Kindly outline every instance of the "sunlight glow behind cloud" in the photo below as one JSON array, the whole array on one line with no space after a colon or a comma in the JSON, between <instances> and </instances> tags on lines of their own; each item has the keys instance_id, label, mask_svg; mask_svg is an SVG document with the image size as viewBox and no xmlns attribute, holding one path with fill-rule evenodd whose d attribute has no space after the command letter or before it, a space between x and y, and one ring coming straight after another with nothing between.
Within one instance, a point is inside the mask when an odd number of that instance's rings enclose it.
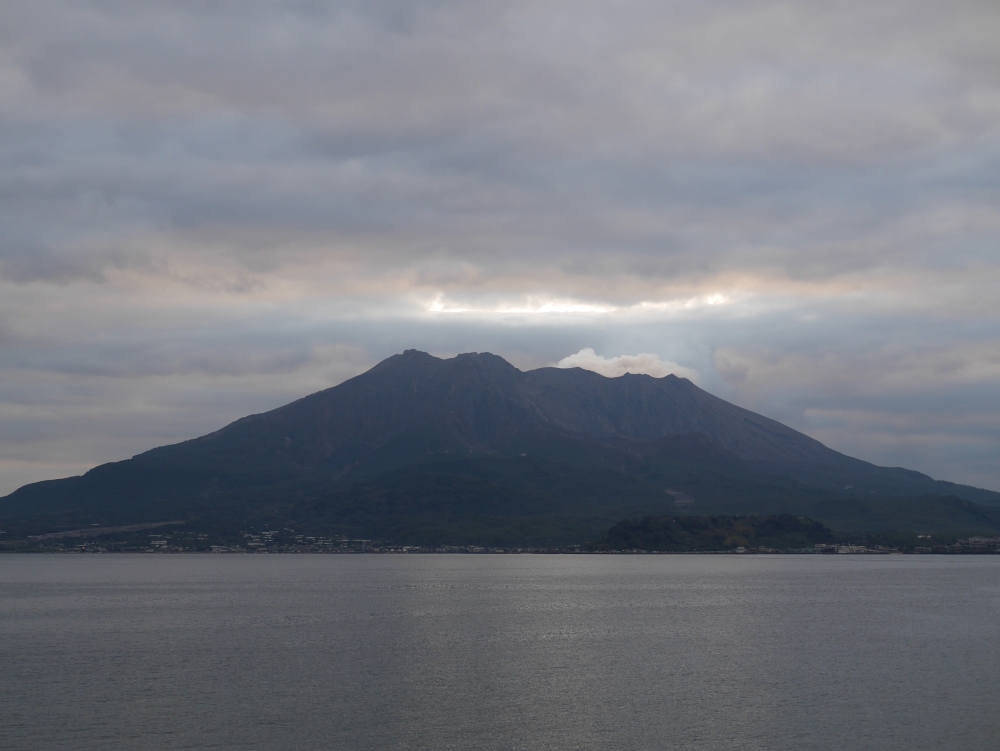
<instances>
[{"instance_id":1,"label":"sunlight glow behind cloud","mask_svg":"<svg viewBox=\"0 0 1000 751\"><path fill-rule=\"evenodd\" d=\"M655 302L646 300L634 304L624 305L616 305L560 299L541 301L530 297L524 304L511 303L494 306L478 306L447 303L443 295L439 295L427 306L427 310L432 313L491 315L576 314L608 315L615 314L624 315L640 313L667 313L689 311L702 307L726 305L732 301L724 295L717 293L708 295L675 300L668 300Z\"/></svg>"},{"instance_id":2,"label":"sunlight glow behind cloud","mask_svg":"<svg viewBox=\"0 0 1000 751\"><path fill-rule=\"evenodd\" d=\"M617 308L610 306L562 300L551 300L539 303L530 301L525 305L503 305L495 307L470 307L447 304L440 294L427 308L432 313L510 315L563 313L568 314L604 314L614 312Z\"/></svg>"}]
</instances>

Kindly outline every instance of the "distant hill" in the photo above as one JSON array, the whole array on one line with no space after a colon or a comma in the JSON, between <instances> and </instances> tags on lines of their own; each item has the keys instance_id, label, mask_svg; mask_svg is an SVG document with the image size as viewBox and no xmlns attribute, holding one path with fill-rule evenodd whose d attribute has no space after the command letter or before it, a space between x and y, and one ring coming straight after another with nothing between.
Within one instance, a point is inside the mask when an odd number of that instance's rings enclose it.
<instances>
[{"instance_id":1,"label":"distant hill","mask_svg":"<svg viewBox=\"0 0 1000 751\"><path fill-rule=\"evenodd\" d=\"M339 534L379 536L400 541L511 544L592 540L625 516L678 513L775 514L809 511L812 518L856 524L884 517L880 504L921 496L950 496L973 505L1000 505L1000 493L938 481L912 470L879 467L841 454L786 426L712 396L684 378L636 375L608 378L586 370L546 368L523 372L493 354L464 354L447 360L413 350L387 359L360 376L267 413L245 417L209 435L146 452L126 461L101 465L82 476L28 485L0 500L0 519L10 531L33 534L88 524L115 525L182 519L220 529L236 529L251 524L281 524ZM978 524L972 531L992 529L992 516L961 513L957 524ZM952 524L951 512L936 510L928 521Z\"/></svg>"},{"instance_id":2,"label":"distant hill","mask_svg":"<svg viewBox=\"0 0 1000 751\"><path fill-rule=\"evenodd\" d=\"M675 516L626 520L615 525L606 536L591 546L596 550L634 550L677 552L724 551L740 548L762 547L780 550L811 548L819 543L825 544L834 542L833 532L819 522L786 514L775 516Z\"/></svg>"}]
</instances>

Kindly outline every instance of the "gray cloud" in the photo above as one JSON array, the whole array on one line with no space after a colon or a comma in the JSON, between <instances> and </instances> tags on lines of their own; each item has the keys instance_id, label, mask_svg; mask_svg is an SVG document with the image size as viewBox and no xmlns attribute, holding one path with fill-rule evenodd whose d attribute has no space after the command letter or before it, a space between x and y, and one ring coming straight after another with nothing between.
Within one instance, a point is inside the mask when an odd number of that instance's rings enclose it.
<instances>
[{"instance_id":1,"label":"gray cloud","mask_svg":"<svg viewBox=\"0 0 1000 751\"><path fill-rule=\"evenodd\" d=\"M995 3L647 2L185 2L16 0L5 5L0 33L0 489L192 435L349 377L387 355L413 345L443 355L488 348L524 367L548 366L588 347L605 360L644 353L698 371L706 388L803 429L847 452L1000 489L996 351L1000 337L1000 9Z\"/></svg>"}]
</instances>

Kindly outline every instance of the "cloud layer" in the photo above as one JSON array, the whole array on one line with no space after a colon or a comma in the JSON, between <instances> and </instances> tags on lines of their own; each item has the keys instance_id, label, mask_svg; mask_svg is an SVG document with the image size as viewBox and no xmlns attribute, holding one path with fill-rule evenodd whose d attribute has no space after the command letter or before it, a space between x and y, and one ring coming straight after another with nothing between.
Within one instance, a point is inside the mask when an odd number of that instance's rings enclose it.
<instances>
[{"instance_id":1,"label":"cloud layer","mask_svg":"<svg viewBox=\"0 0 1000 751\"><path fill-rule=\"evenodd\" d=\"M994 2L701 2L463 2L455 0L156 2L149 0L11 0L0 17L0 491L192 436L350 377L391 353L415 346L443 355L490 349L523 367L550 365L592 347L592 367L618 367L627 351L698 374L703 388L793 425L848 453L1000 490L1000 94L1000 7Z\"/></svg>"}]
</instances>

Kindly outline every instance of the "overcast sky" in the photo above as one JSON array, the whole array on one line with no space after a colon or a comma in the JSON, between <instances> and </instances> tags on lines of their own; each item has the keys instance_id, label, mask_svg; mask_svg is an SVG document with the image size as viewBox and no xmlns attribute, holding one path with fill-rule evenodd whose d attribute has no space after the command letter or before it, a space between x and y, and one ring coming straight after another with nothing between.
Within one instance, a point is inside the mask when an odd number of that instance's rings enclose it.
<instances>
[{"instance_id":1,"label":"overcast sky","mask_svg":"<svg viewBox=\"0 0 1000 751\"><path fill-rule=\"evenodd\" d=\"M0 493L198 435L344 380L409 347L445 356L490 350L524 369L561 363L616 373L682 374L715 394L784 422L852 456L1000 491L1000 2L874 1L809 2L420 0L342 2L5 0L0 17Z\"/></svg>"}]
</instances>

